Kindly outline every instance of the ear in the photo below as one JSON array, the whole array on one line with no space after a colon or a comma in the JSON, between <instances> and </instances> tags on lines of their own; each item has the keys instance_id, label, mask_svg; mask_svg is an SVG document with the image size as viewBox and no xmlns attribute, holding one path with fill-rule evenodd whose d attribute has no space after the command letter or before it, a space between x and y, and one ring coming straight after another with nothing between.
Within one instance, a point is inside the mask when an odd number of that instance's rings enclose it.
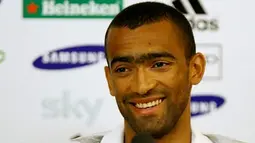
<instances>
[{"instance_id":1,"label":"ear","mask_svg":"<svg viewBox=\"0 0 255 143\"><path fill-rule=\"evenodd\" d=\"M189 72L190 70L189 75L190 73L189 77L192 85L196 85L196 84L200 83L200 82L202 79L205 71L206 61L204 55L200 53L197 53L191 58L189 66Z\"/></svg>"},{"instance_id":2,"label":"ear","mask_svg":"<svg viewBox=\"0 0 255 143\"><path fill-rule=\"evenodd\" d=\"M111 95L114 96L114 95L113 92L114 94L113 89L113 82L112 82L110 70L108 66L106 66L104 67L105 73L105 75L108 83L108 87Z\"/></svg>"}]
</instances>

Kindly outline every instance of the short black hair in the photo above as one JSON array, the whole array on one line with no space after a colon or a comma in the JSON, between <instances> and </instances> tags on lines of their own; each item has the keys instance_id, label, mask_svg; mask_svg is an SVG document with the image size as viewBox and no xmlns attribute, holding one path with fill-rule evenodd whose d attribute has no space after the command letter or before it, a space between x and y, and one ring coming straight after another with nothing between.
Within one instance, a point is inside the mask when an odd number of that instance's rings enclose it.
<instances>
[{"instance_id":1,"label":"short black hair","mask_svg":"<svg viewBox=\"0 0 255 143\"><path fill-rule=\"evenodd\" d=\"M186 59L190 59L196 52L196 47L192 29L189 22L183 14L181 13L176 9L169 5L163 4L165 3L155 2L140 2L127 7L115 16L115 17L110 24L106 32L105 37L105 54L107 61L108 65L107 46L107 38L109 29L113 27L127 27L130 29L134 29L139 27L145 24L148 24L161 21L164 20L168 20L174 23L179 29L183 38L185 41L185 55Z\"/></svg>"}]
</instances>

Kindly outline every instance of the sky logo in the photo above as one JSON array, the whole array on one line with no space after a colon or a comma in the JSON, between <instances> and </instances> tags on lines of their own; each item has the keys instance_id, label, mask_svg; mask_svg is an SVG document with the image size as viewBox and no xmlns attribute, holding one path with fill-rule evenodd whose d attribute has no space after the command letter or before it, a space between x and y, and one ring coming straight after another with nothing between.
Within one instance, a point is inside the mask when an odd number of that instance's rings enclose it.
<instances>
[{"instance_id":1,"label":"sky logo","mask_svg":"<svg viewBox=\"0 0 255 143\"><path fill-rule=\"evenodd\" d=\"M86 66L98 63L101 60L105 60L104 47L105 46L97 45L86 45L84 46L69 47L67 48L61 49L49 52L39 57L33 62L33 66L39 69L52 70L59 70L75 68Z\"/></svg>"},{"instance_id":2,"label":"sky logo","mask_svg":"<svg viewBox=\"0 0 255 143\"><path fill-rule=\"evenodd\" d=\"M217 95L209 94L200 95L192 95L191 100L191 116L193 117L207 114L223 106L225 102L225 100L224 98Z\"/></svg>"}]
</instances>

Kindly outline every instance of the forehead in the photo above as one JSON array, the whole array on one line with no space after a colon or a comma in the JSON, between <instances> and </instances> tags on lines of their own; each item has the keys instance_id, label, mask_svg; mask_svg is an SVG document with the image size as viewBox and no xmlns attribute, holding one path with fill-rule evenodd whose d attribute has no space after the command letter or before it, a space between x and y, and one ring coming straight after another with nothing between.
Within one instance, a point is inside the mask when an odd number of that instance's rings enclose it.
<instances>
[{"instance_id":1,"label":"forehead","mask_svg":"<svg viewBox=\"0 0 255 143\"><path fill-rule=\"evenodd\" d=\"M109 60L115 56L130 55L136 55L148 53L153 52L168 52L176 56L184 56L184 46L182 38L180 32L179 28L174 24L168 21L162 21L143 25L135 29L130 29L126 27L114 27L110 28L108 34L106 43L107 47L108 56Z\"/></svg>"}]
</instances>

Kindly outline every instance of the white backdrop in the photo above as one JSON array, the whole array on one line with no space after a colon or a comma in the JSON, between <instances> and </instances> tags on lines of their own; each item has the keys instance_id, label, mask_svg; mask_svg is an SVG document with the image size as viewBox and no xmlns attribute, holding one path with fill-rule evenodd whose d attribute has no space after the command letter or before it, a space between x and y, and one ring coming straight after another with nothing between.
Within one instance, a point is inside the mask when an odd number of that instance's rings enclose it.
<instances>
[{"instance_id":1,"label":"white backdrop","mask_svg":"<svg viewBox=\"0 0 255 143\"><path fill-rule=\"evenodd\" d=\"M41 18L40 10L46 9L46 5L40 5L43 0L2 0L0 4L0 111L0 143L71 143L69 139L73 134L80 133L85 135L110 129L122 122L122 118L118 111L114 98L109 95L103 69L106 63L101 54L106 29L112 18L111 14L117 13L119 9L139 1L135 0L103 0L104 2L117 1L112 5L96 5L100 0L91 1L90 5L84 5L87 9L82 16L74 16L82 12L74 9L72 18L52 16ZM251 143L255 141L253 137L255 133L255 111L253 111L255 98L253 93L255 92L253 85L255 81L254 54L254 43L255 21L253 13L255 13L253 6L255 2L251 0L200 0L200 4L206 13L202 14L195 13L195 11L187 0L181 0L188 12L187 16L195 25L194 32L198 50L206 54L208 59L206 75L203 81L193 89L192 113L207 113L192 117L192 126L204 132L220 134ZM56 15L68 14L59 3L55 11ZM69 69L41 69L49 67L49 63L61 63L52 67L53 68L61 66ZM48 52L65 49L60 58L55 51L55 55ZM73 52L71 63L68 66L68 55ZM83 65L89 60L98 62L88 65ZM66 5L77 2L73 0L66 0ZM172 5L172 0L161 1ZM90 45L98 46L89 49ZM32 7L27 8L28 4L32 4ZM212 94L215 98L207 97ZM74 55L81 52L81 56ZM97 14L104 14L106 11L106 15L94 15ZM44 55L43 60L38 58ZM71 68L79 65L81 67ZM82 1L86 4L87 0ZM34 15L39 17L31 17ZM79 46L75 49L70 49Z\"/></svg>"}]
</instances>

